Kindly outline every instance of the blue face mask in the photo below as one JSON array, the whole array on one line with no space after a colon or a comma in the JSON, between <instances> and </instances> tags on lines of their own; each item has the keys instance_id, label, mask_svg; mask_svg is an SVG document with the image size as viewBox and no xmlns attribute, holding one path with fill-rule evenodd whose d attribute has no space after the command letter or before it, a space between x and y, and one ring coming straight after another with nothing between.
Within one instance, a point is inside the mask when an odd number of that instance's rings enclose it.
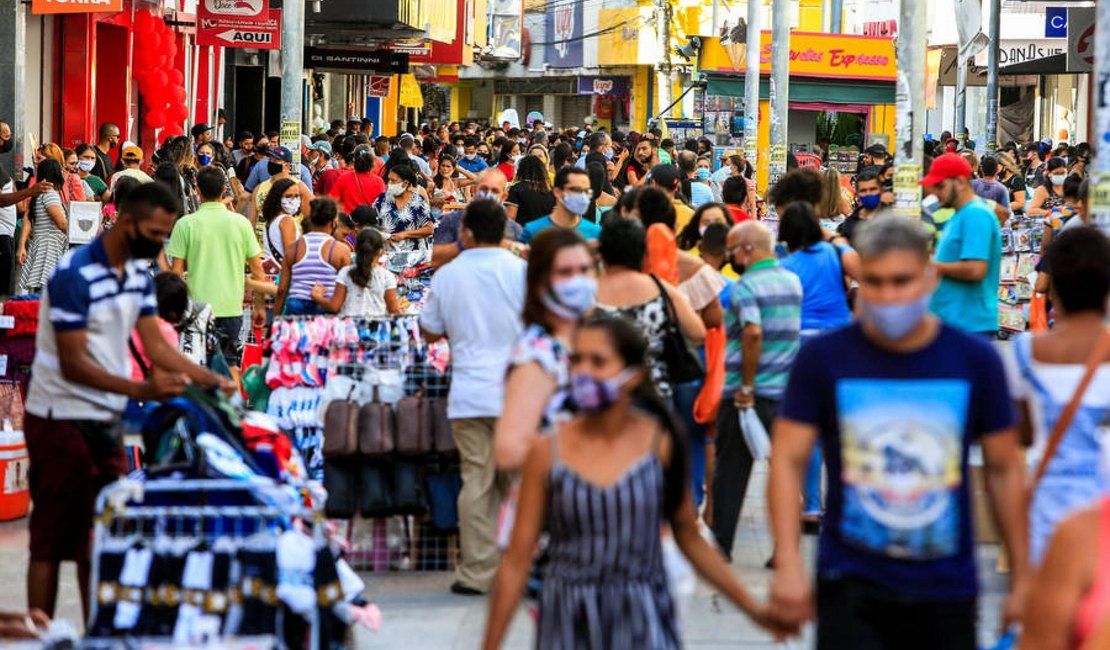
<instances>
[{"instance_id":1,"label":"blue face mask","mask_svg":"<svg viewBox=\"0 0 1110 650\"><path fill-rule=\"evenodd\" d=\"M892 341L900 340L909 334L922 320L928 312L929 295L927 294L918 299L907 303L896 303L881 305L873 304L861 299L859 300L860 314L861 321L874 327L886 339Z\"/></svg>"},{"instance_id":2,"label":"blue face mask","mask_svg":"<svg viewBox=\"0 0 1110 650\"><path fill-rule=\"evenodd\" d=\"M550 291L543 296L544 305L556 315L566 320L577 321L584 317L593 307L596 301L597 281L593 277L586 275L578 275L552 284Z\"/></svg>"},{"instance_id":3,"label":"blue face mask","mask_svg":"<svg viewBox=\"0 0 1110 650\"><path fill-rule=\"evenodd\" d=\"M599 380L588 374L580 373L573 373L570 378L569 392L570 400L575 411L587 415L594 415L604 412L619 401L621 395L620 390L635 372L635 368L626 368L614 378Z\"/></svg>"},{"instance_id":4,"label":"blue face mask","mask_svg":"<svg viewBox=\"0 0 1110 650\"><path fill-rule=\"evenodd\" d=\"M705 181L709 179L711 175L709 169L705 168L699 168L696 173L696 178L701 181Z\"/></svg>"},{"instance_id":5,"label":"blue face mask","mask_svg":"<svg viewBox=\"0 0 1110 650\"><path fill-rule=\"evenodd\" d=\"M212 156L205 154L201 154L196 157L201 166L206 166L212 163Z\"/></svg>"},{"instance_id":6,"label":"blue face mask","mask_svg":"<svg viewBox=\"0 0 1110 650\"><path fill-rule=\"evenodd\" d=\"M873 194L859 197L861 206L869 210L875 209L881 202L881 194Z\"/></svg>"},{"instance_id":7,"label":"blue face mask","mask_svg":"<svg viewBox=\"0 0 1110 650\"><path fill-rule=\"evenodd\" d=\"M605 156L606 160L612 160L613 156L613 152L611 148L603 152L604 157Z\"/></svg>"},{"instance_id":8,"label":"blue face mask","mask_svg":"<svg viewBox=\"0 0 1110 650\"><path fill-rule=\"evenodd\" d=\"M568 211L576 215L581 216L585 214L589 206L590 198L585 194L563 193L563 205Z\"/></svg>"}]
</instances>

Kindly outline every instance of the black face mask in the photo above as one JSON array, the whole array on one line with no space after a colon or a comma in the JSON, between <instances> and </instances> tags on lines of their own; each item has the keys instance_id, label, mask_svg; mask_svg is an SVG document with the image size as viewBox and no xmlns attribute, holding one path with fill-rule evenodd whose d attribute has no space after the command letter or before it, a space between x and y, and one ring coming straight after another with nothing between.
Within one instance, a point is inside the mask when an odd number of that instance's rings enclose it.
<instances>
[{"instance_id":1,"label":"black face mask","mask_svg":"<svg viewBox=\"0 0 1110 650\"><path fill-rule=\"evenodd\" d=\"M268 162L267 168L271 177L281 173L284 169L281 163L274 162L270 161L272 162Z\"/></svg>"},{"instance_id":2,"label":"black face mask","mask_svg":"<svg viewBox=\"0 0 1110 650\"><path fill-rule=\"evenodd\" d=\"M268 154L269 150L269 145L260 145L254 149L253 153L255 156L264 157Z\"/></svg>"},{"instance_id":3,"label":"black face mask","mask_svg":"<svg viewBox=\"0 0 1110 650\"><path fill-rule=\"evenodd\" d=\"M727 264L738 276L743 275L746 270L747 265L740 263L735 262L735 257L731 257L728 261Z\"/></svg>"},{"instance_id":4,"label":"black face mask","mask_svg":"<svg viewBox=\"0 0 1110 650\"><path fill-rule=\"evenodd\" d=\"M0 143L0 154L5 154L10 152L14 147L14 138L10 138Z\"/></svg>"},{"instance_id":5,"label":"black face mask","mask_svg":"<svg viewBox=\"0 0 1110 650\"><path fill-rule=\"evenodd\" d=\"M162 243L144 236L135 225L135 235L128 238L128 247L133 258L140 259L154 259L163 248Z\"/></svg>"}]
</instances>

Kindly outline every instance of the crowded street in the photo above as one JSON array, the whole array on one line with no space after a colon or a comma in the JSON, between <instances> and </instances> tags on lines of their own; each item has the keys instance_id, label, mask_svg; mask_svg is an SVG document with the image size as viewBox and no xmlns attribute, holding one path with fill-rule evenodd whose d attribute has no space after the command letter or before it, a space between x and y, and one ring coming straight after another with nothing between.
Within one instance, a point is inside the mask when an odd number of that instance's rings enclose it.
<instances>
[{"instance_id":1,"label":"crowded street","mask_svg":"<svg viewBox=\"0 0 1110 650\"><path fill-rule=\"evenodd\" d=\"M1110 650L1110 0L663 0L0 0L0 583L0 646L32 650L317 650L801 648L824 650Z\"/></svg>"}]
</instances>

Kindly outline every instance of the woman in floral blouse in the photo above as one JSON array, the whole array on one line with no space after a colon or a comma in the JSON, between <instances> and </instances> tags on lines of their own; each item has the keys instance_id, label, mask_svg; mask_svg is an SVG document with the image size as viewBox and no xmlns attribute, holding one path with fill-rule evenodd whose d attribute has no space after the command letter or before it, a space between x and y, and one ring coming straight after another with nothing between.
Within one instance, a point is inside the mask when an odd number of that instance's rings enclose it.
<instances>
[{"instance_id":1,"label":"woman in floral blouse","mask_svg":"<svg viewBox=\"0 0 1110 650\"><path fill-rule=\"evenodd\" d=\"M374 203L374 208L379 212L379 228L390 235L394 251L430 251L430 241L435 227L427 200L418 192L416 171L409 165L399 165L390 170L387 177L387 189Z\"/></svg>"}]
</instances>

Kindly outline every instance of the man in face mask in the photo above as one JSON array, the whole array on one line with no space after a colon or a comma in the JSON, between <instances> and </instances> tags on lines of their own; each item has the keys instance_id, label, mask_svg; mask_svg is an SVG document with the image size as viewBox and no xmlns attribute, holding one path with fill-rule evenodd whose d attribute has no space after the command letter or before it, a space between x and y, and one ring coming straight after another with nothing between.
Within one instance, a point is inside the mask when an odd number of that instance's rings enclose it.
<instances>
[{"instance_id":1,"label":"man in face mask","mask_svg":"<svg viewBox=\"0 0 1110 650\"><path fill-rule=\"evenodd\" d=\"M556 173L553 192L557 203L551 214L532 221L525 226L520 238L521 242L527 244L541 231L553 227L576 230L586 241L597 240L602 228L592 221L584 218L591 204L592 194L590 180L586 171L573 167L564 167Z\"/></svg>"},{"instance_id":2,"label":"man in face mask","mask_svg":"<svg viewBox=\"0 0 1110 650\"><path fill-rule=\"evenodd\" d=\"M30 488L36 504L30 520L30 564L28 570L28 604L53 616L57 592L59 563L75 560L79 575L89 575L88 541L93 521L93 502L100 489L128 471L121 440L113 424L119 421L129 399L160 401L180 394L188 383L234 391L235 385L186 359L163 335L158 321L155 285L149 266L161 250L181 209L177 195L161 183L147 183L133 190L120 204L116 224L87 245L70 250L61 260L42 295L43 306L24 423L28 452L36 472ZM133 331L139 335L145 355L156 369L145 381L132 381L130 340ZM87 580L78 580L83 599L87 603Z\"/></svg>"},{"instance_id":3,"label":"man in face mask","mask_svg":"<svg viewBox=\"0 0 1110 650\"><path fill-rule=\"evenodd\" d=\"M946 323L977 334L988 340L995 340L998 329L998 291L1001 260L1001 232L998 220L986 203L976 195L972 187L970 166L964 158L955 154L945 154L934 160L928 174L920 183L937 198L941 207L956 210L945 223L936 251L936 267L940 282L930 305L931 310Z\"/></svg>"},{"instance_id":4,"label":"man in face mask","mask_svg":"<svg viewBox=\"0 0 1110 650\"><path fill-rule=\"evenodd\" d=\"M114 165L109 152L118 145L121 139L119 127L112 123L103 123L99 130L99 139L95 147L98 161L91 173L107 183L112 173Z\"/></svg>"},{"instance_id":5,"label":"man in face mask","mask_svg":"<svg viewBox=\"0 0 1110 650\"><path fill-rule=\"evenodd\" d=\"M437 226L433 236L432 266L441 267L456 258L466 245L461 235L464 210L455 210L445 215ZM503 204L508 194L507 188L508 182L503 172L496 168L487 168L476 177L474 199L490 199ZM518 243L523 228L511 218L506 220L502 246L511 250L517 250L524 248Z\"/></svg>"},{"instance_id":6,"label":"man in face mask","mask_svg":"<svg viewBox=\"0 0 1110 650\"><path fill-rule=\"evenodd\" d=\"M1043 159L1039 144L1034 142L1026 145L1023 150L1023 168L1027 186L1034 190L1045 184L1045 180L1043 166Z\"/></svg>"},{"instance_id":7,"label":"man in face mask","mask_svg":"<svg viewBox=\"0 0 1110 650\"><path fill-rule=\"evenodd\" d=\"M464 141L462 157L457 161L459 167L465 169L471 173L476 174L486 169L489 165L477 152L479 144L478 138L470 137Z\"/></svg>"},{"instance_id":8,"label":"man in face mask","mask_svg":"<svg viewBox=\"0 0 1110 650\"><path fill-rule=\"evenodd\" d=\"M741 277L732 288L724 318L726 335L725 382L717 420L716 468L712 487L713 501L713 533L725 556L731 557L736 528L753 466L753 458L745 443L739 420L740 410L753 409L765 428L769 431L800 343L802 288L798 276L779 265L774 252L774 236L768 227L756 221L747 221L733 227L727 238L727 255L732 267ZM796 499L801 493L800 486L794 493Z\"/></svg>"},{"instance_id":9,"label":"man in face mask","mask_svg":"<svg viewBox=\"0 0 1110 650\"><path fill-rule=\"evenodd\" d=\"M991 476L991 502L1011 563L1010 593L1001 617L1004 630L1018 620L1028 583L1024 517L1025 471L1017 443L1014 412L1002 363L989 343L939 322L925 307L935 283L929 261L930 235L918 220L889 217L862 226L854 244L862 261L856 323L807 343L796 358L773 431L768 494L777 561L768 604L773 618L789 628L816 615L819 647L857 648L857 638L875 639L870 648L976 648L977 582L969 492L968 450L974 442L982 447L986 475ZM800 492L808 459L819 439L828 462L828 501L816 570L821 585L815 598L799 548ZM940 631L935 622L942 611L947 624Z\"/></svg>"},{"instance_id":10,"label":"man in face mask","mask_svg":"<svg viewBox=\"0 0 1110 650\"><path fill-rule=\"evenodd\" d=\"M883 192L881 180L875 168L862 170L856 177L856 196L858 204L854 212L837 227L838 234L851 242L858 227L864 222L872 219L880 212Z\"/></svg>"},{"instance_id":11,"label":"man in face mask","mask_svg":"<svg viewBox=\"0 0 1110 650\"><path fill-rule=\"evenodd\" d=\"M293 178L298 178L308 187L312 187L312 176L306 165L299 163L294 165L292 159L292 153L287 147L270 145L263 156L268 158L268 164L257 163L252 169L244 185L245 189L251 192L264 181L284 170L291 174Z\"/></svg>"}]
</instances>

